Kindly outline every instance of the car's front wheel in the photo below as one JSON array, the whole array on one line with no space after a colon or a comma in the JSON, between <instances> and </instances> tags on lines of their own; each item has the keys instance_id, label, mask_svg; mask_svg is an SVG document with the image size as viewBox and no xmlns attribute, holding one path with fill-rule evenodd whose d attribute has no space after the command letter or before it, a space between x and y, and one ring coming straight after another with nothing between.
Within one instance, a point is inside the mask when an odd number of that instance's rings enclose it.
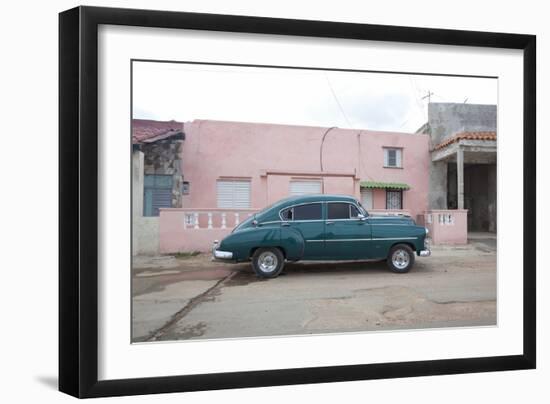
<instances>
[{"instance_id":1,"label":"car's front wheel","mask_svg":"<svg viewBox=\"0 0 550 404\"><path fill-rule=\"evenodd\" d=\"M406 273L411 269L414 264L415 258L414 251L407 245L403 244L399 244L392 247L390 251L387 259L387 263L389 267L393 272L400 273Z\"/></svg>"},{"instance_id":2,"label":"car's front wheel","mask_svg":"<svg viewBox=\"0 0 550 404\"><path fill-rule=\"evenodd\" d=\"M254 253L252 257L252 266L257 276L261 278L274 278L280 274L284 266L284 256L280 249L276 248L259 248Z\"/></svg>"}]
</instances>

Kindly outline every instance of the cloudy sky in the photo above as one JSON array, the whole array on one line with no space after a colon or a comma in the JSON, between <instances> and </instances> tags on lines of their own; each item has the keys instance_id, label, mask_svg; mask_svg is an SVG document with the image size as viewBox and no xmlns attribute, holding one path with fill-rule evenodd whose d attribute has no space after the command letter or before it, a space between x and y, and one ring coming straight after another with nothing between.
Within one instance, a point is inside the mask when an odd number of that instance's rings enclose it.
<instances>
[{"instance_id":1,"label":"cloudy sky","mask_svg":"<svg viewBox=\"0 0 550 404\"><path fill-rule=\"evenodd\" d=\"M414 132L427 120L428 93L432 102L446 102L490 104L497 104L497 79L374 73L364 73L224 66L196 65L173 63L133 62L133 117L147 119L189 121L196 119L208 119L253 122L261 122L361 129Z\"/></svg>"}]
</instances>

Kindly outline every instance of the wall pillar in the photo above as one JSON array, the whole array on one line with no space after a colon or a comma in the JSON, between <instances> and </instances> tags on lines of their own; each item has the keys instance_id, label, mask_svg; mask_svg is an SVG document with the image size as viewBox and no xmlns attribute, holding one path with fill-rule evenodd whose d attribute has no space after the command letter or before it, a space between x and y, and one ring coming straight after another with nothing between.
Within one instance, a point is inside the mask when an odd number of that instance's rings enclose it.
<instances>
[{"instance_id":1,"label":"wall pillar","mask_svg":"<svg viewBox=\"0 0 550 404\"><path fill-rule=\"evenodd\" d=\"M132 152L132 217L139 217L143 216L143 208L144 186L144 152L137 150Z\"/></svg>"},{"instance_id":2,"label":"wall pillar","mask_svg":"<svg viewBox=\"0 0 550 404\"><path fill-rule=\"evenodd\" d=\"M456 156L457 162L457 195L458 209L464 209L464 154L463 150L459 145Z\"/></svg>"},{"instance_id":3,"label":"wall pillar","mask_svg":"<svg viewBox=\"0 0 550 404\"><path fill-rule=\"evenodd\" d=\"M140 249L138 233L136 229L139 221L143 214L144 183L144 153L138 150L132 151L132 221L133 225L132 238L132 254L133 256L137 255Z\"/></svg>"}]
</instances>

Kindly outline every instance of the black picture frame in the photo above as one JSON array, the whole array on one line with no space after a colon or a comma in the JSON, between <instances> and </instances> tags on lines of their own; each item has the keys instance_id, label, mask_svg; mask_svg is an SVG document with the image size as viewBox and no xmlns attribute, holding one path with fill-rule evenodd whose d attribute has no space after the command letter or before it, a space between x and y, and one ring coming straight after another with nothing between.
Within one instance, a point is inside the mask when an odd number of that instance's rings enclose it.
<instances>
[{"instance_id":1,"label":"black picture frame","mask_svg":"<svg viewBox=\"0 0 550 404\"><path fill-rule=\"evenodd\" d=\"M495 371L536 368L536 163L535 158L536 136L536 36L530 35L417 28L317 21L142 10L87 7L76 7L59 15L59 300L59 390L80 398L283 385ZM523 51L524 64L523 91L524 118L523 213L523 353L519 355L489 357L288 369L98 381L98 140L98 28L99 24L200 30L399 42L518 49Z\"/></svg>"}]
</instances>

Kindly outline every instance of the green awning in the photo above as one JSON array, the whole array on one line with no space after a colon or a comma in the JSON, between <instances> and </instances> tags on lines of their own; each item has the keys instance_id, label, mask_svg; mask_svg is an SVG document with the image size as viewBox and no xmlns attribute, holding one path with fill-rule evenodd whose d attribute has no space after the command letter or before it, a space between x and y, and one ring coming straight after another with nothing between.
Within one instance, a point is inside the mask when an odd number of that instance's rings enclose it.
<instances>
[{"instance_id":1,"label":"green awning","mask_svg":"<svg viewBox=\"0 0 550 404\"><path fill-rule=\"evenodd\" d=\"M361 188L372 189L393 189L406 190L410 189L410 185L403 183L380 182L374 181L362 181L360 182L360 186Z\"/></svg>"}]
</instances>

